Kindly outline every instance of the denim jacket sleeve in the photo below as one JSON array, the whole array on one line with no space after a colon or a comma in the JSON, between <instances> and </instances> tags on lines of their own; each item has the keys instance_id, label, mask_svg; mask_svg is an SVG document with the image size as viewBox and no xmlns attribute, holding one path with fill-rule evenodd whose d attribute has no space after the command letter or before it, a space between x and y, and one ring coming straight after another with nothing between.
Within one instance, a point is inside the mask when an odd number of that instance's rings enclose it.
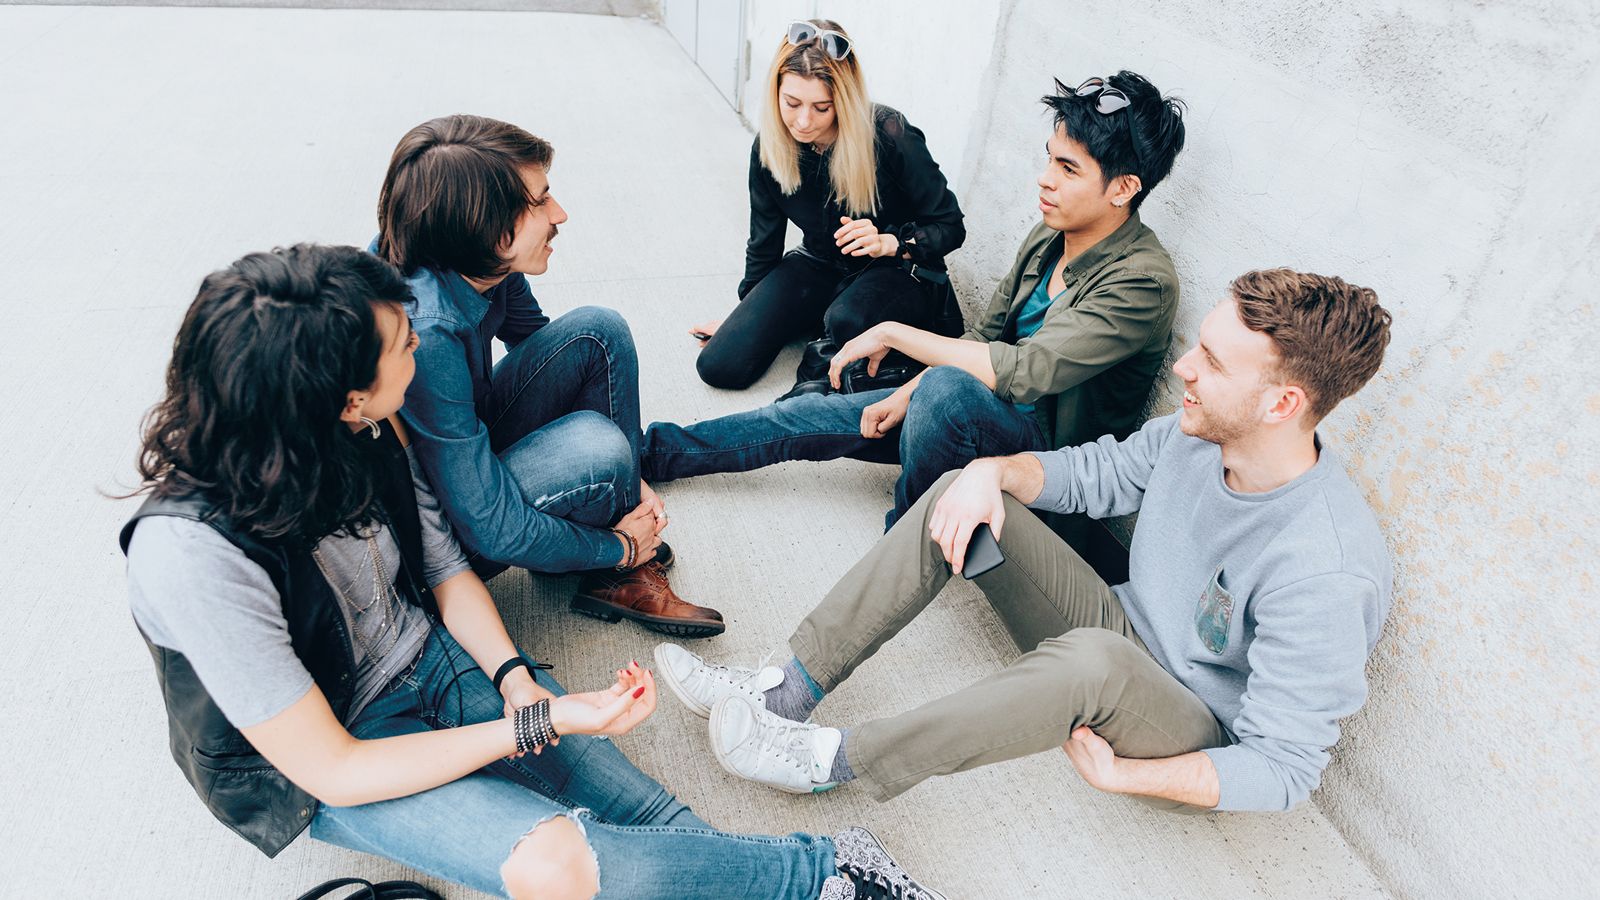
<instances>
[{"instance_id":1,"label":"denim jacket sleeve","mask_svg":"<svg viewBox=\"0 0 1600 900\"><path fill-rule=\"evenodd\" d=\"M464 341L471 330L439 318L412 320L421 340L416 352L417 372L408 389L402 415L413 432L415 452L450 520L467 546L493 560L550 573L609 567L621 561L622 544L608 531L582 525L540 512L526 501L505 466L492 451L488 430L477 414Z\"/></svg>"},{"instance_id":2,"label":"denim jacket sleeve","mask_svg":"<svg viewBox=\"0 0 1600 900\"><path fill-rule=\"evenodd\" d=\"M502 282L504 292L501 300L505 305L506 317L496 336L510 349L514 349L521 341L549 323L549 317L542 312L537 300L533 295L526 276L519 273L513 273Z\"/></svg>"}]
</instances>

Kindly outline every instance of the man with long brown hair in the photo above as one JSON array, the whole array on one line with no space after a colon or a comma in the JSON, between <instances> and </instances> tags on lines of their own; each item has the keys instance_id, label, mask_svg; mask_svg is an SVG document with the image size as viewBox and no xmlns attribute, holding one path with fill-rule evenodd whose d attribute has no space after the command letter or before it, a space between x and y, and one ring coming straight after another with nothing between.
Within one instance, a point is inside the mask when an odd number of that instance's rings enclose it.
<instances>
[{"instance_id":1,"label":"man with long brown hair","mask_svg":"<svg viewBox=\"0 0 1600 900\"><path fill-rule=\"evenodd\" d=\"M1330 277L1276 269L1246 273L1203 321L1196 345L1172 366L1186 388L1181 412L1151 420L1124 441L1111 437L1061 450L981 459L945 476L811 612L791 636L789 663L756 671L708 666L684 649L665 643L656 651L663 681L696 710L708 710L715 756L730 772L788 790L819 790L859 777L880 800L896 796L927 778L1061 747L1090 785L1178 809L1283 810L1302 802L1318 784L1343 719L1366 699L1364 668L1389 608L1392 575L1383 537L1359 489L1315 432L1317 423L1380 369L1391 321L1373 291ZM969 540L980 523L996 534L1005 561L975 578L1023 654L996 674L907 712L844 729L804 724L820 700L927 606L953 574L961 574ZM1029 510L1115 516L1139 512L1127 583L1111 587Z\"/></svg>"},{"instance_id":2,"label":"man with long brown hair","mask_svg":"<svg viewBox=\"0 0 1600 900\"><path fill-rule=\"evenodd\" d=\"M571 609L604 620L633 619L654 630L686 638L720 634L725 628L720 612L686 603L674 593L665 576L673 555L659 535L668 522L662 502L640 477L638 362L628 324L613 310L584 306L553 320L543 314L527 280L548 270L553 238L568 215L550 191L548 172L554 153L549 143L513 125L477 116L455 115L424 122L406 134L393 154L381 193L375 253L401 269L415 298L405 309L420 339L416 369L402 413L414 436L417 454L479 576L487 578L513 564L544 573L583 572ZM495 364L490 345L497 338L508 348L505 358Z\"/></svg>"}]
</instances>

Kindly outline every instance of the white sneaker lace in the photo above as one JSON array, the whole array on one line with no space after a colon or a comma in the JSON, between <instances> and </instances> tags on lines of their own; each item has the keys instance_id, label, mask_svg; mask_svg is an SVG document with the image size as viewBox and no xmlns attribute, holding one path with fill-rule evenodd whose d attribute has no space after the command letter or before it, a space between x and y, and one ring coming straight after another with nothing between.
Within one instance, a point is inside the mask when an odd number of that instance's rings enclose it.
<instances>
[{"instance_id":1,"label":"white sneaker lace","mask_svg":"<svg viewBox=\"0 0 1600 900\"><path fill-rule=\"evenodd\" d=\"M702 660L701 665L707 672L720 678L730 683L735 687L741 687L751 680L765 668L776 651L769 651L753 668L749 669L744 668L709 664Z\"/></svg>"},{"instance_id":2,"label":"white sneaker lace","mask_svg":"<svg viewBox=\"0 0 1600 900\"><path fill-rule=\"evenodd\" d=\"M808 781L811 777L812 756L811 735L817 728L801 723L787 723L775 714L762 714L758 712L758 719L756 753L761 756L771 753L789 766L803 770Z\"/></svg>"}]
</instances>

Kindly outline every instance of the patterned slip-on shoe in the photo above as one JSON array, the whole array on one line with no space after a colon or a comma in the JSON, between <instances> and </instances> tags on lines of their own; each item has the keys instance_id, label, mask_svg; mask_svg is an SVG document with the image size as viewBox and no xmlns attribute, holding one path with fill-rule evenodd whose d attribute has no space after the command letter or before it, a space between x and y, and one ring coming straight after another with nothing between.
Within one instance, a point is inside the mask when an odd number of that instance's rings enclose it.
<instances>
[{"instance_id":1,"label":"patterned slip-on shoe","mask_svg":"<svg viewBox=\"0 0 1600 900\"><path fill-rule=\"evenodd\" d=\"M852 826L834 835L836 867L857 880L858 897L861 890L869 885L879 888L879 895L897 900L947 900L942 894L918 883L898 865L875 835L863 827Z\"/></svg>"}]
</instances>

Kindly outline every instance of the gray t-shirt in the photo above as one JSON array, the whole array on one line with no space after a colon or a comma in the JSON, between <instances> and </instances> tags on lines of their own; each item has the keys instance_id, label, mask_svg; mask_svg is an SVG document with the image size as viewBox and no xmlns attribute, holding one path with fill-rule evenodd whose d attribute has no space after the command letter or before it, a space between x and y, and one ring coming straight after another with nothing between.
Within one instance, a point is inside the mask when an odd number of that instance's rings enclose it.
<instances>
[{"instance_id":1,"label":"gray t-shirt","mask_svg":"<svg viewBox=\"0 0 1600 900\"><path fill-rule=\"evenodd\" d=\"M1220 779L1220 810L1287 809L1304 800L1317 785L1339 733L1338 720L1357 711L1367 695L1364 665L1379 636L1390 602L1393 575L1377 520L1333 453L1322 445L1316 465L1289 483L1264 493L1236 493L1226 485L1219 446L1182 433L1177 414L1152 420L1121 443L1107 436L1093 443L1037 454L1044 468L1044 486L1033 508L1103 517L1139 512L1130 553L1130 581L1113 588L1135 629L1162 666L1205 702L1238 743L1207 750Z\"/></svg>"},{"instance_id":2,"label":"gray t-shirt","mask_svg":"<svg viewBox=\"0 0 1600 900\"><path fill-rule=\"evenodd\" d=\"M153 643L184 654L219 709L236 728L251 727L273 718L303 697L314 683L293 650L279 595L265 571L208 524L170 515L141 519L128 548L130 606L136 622ZM368 543L364 538L328 537L318 545L352 636L359 630L361 640L352 640L357 682L346 724L419 655L432 625L421 608L405 603L373 602L373 573ZM433 587L469 568L412 453L407 448L422 529L424 579ZM374 535L386 571L392 579L399 573L399 550L388 529L379 526ZM383 655L371 658L364 645Z\"/></svg>"}]
</instances>

